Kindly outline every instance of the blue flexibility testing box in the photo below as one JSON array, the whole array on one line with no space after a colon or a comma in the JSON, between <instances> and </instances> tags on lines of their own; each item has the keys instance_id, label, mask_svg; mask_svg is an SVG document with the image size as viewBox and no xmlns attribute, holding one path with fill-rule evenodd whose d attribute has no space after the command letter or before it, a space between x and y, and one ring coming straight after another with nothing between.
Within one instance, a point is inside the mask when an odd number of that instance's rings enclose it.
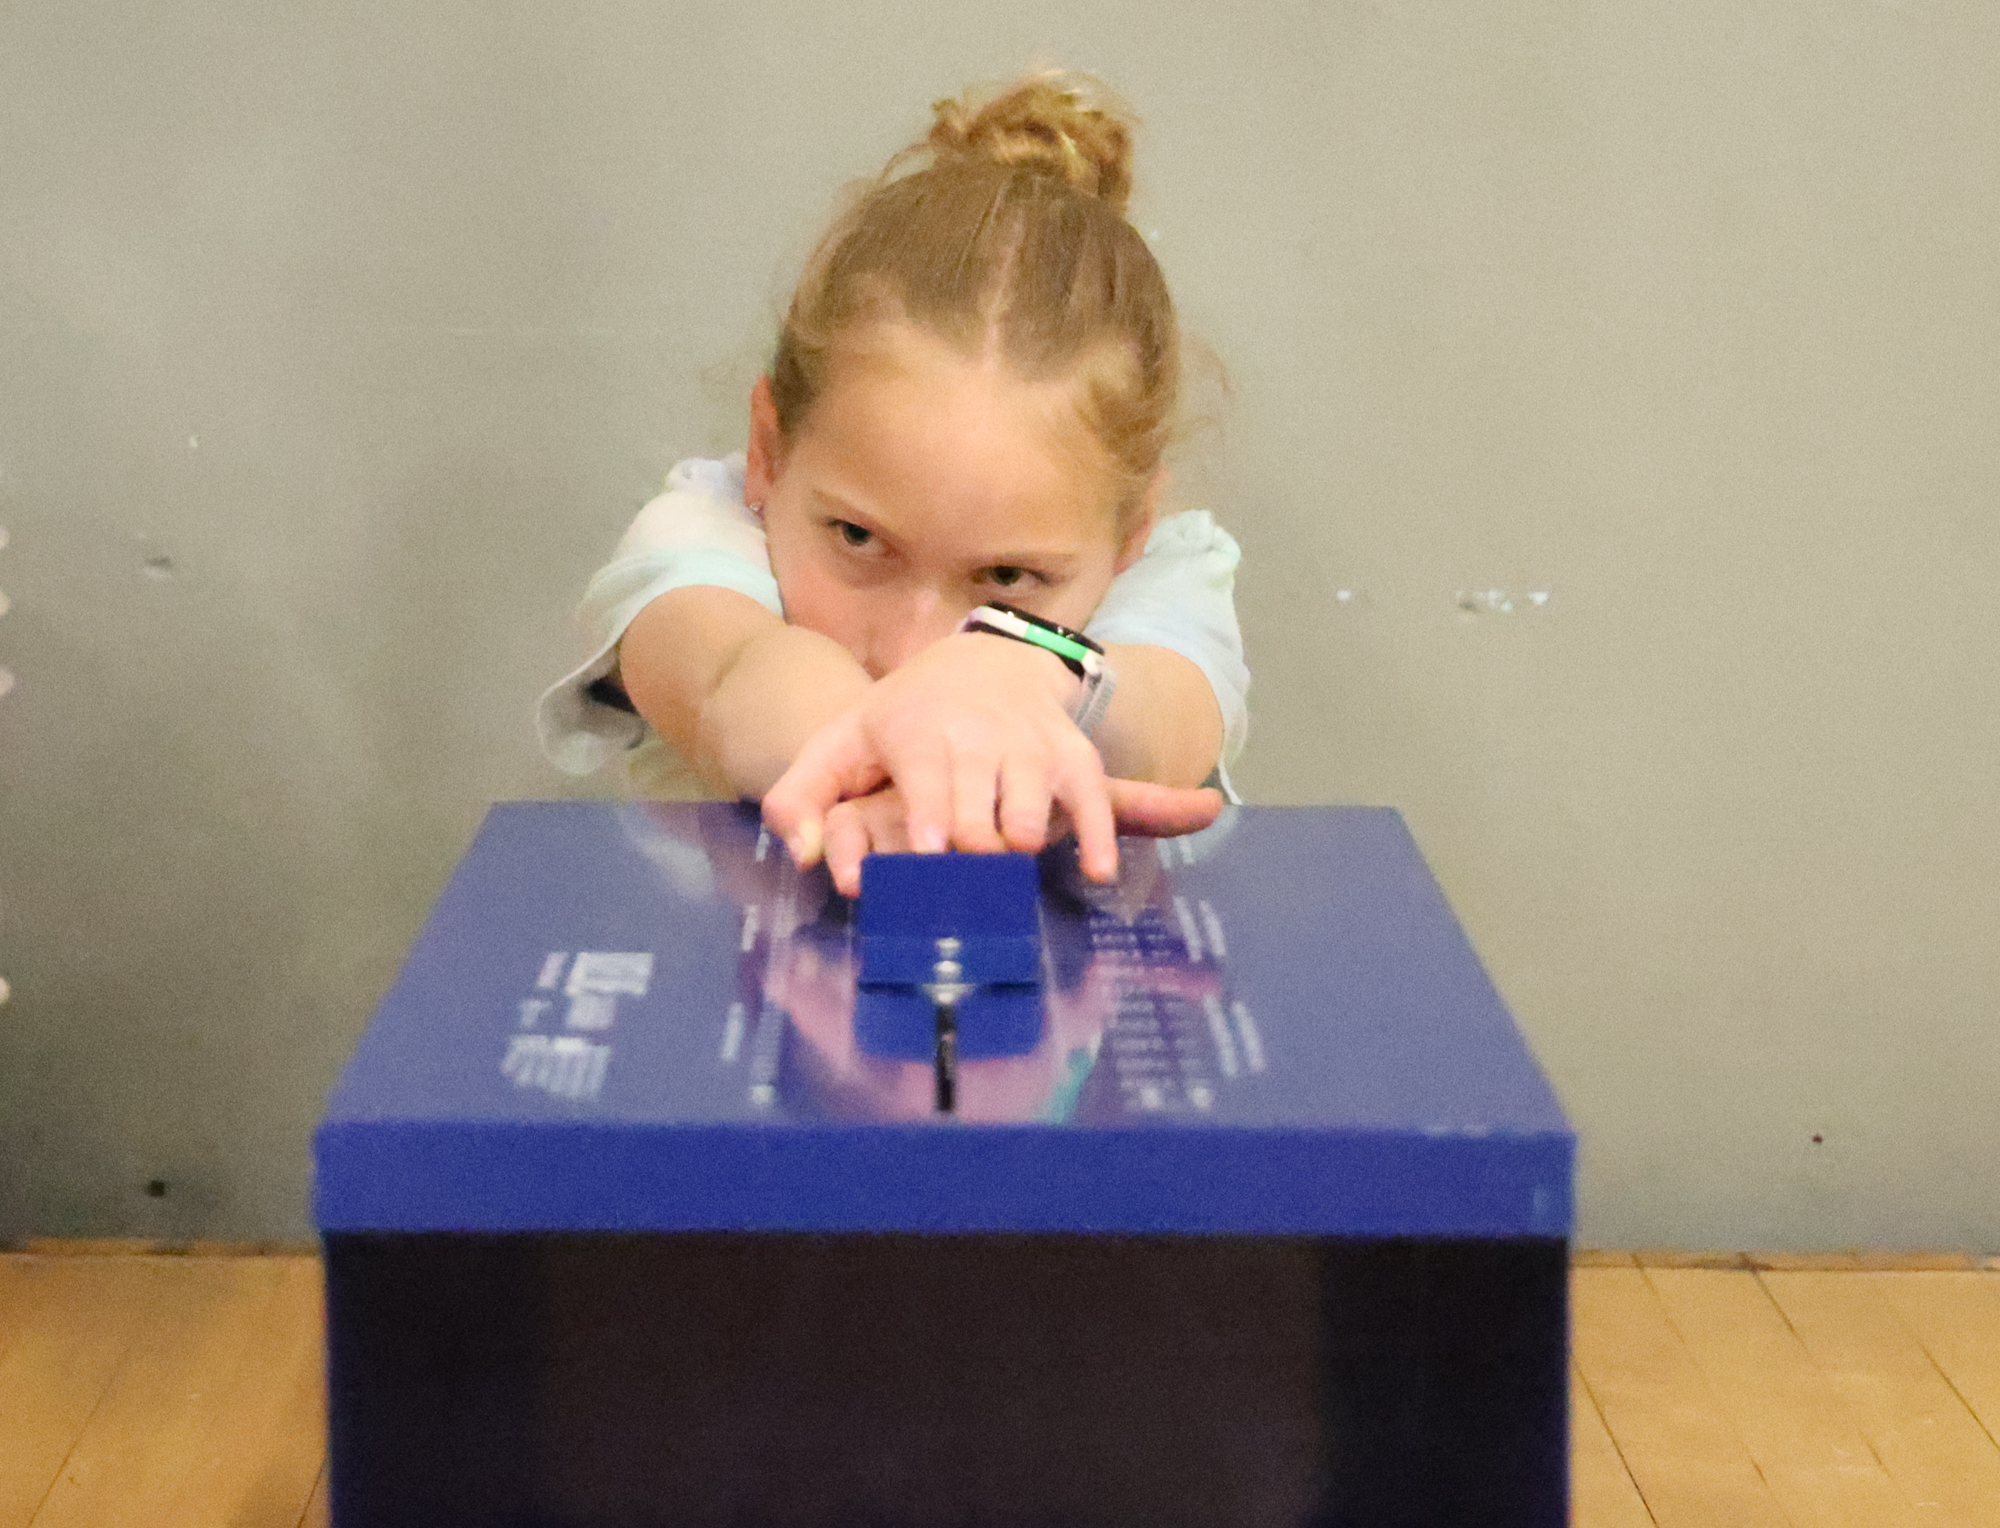
<instances>
[{"instance_id":1,"label":"blue flexibility testing box","mask_svg":"<svg viewBox=\"0 0 2000 1528\"><path fill-rule=\"evenodd\" d=\"M1086 884L1067 851L952 868L1033 880L1035 928L1008 926L959 1009L955 1108L939 1111L925 1019L940 898L915 891L878 927L816 873L799 874L746 807L570 802L495 807L336 1086L316 1139L316 1214L327 1248L333 1499L336 1523L734 1524L738 1523L1555 1524L1566 1520L1565 1288L1575 1142L1556 1101L1394 811L1238 808L1201 836L1125 843L1116 886Z\"/></svg>"}]
</instances>

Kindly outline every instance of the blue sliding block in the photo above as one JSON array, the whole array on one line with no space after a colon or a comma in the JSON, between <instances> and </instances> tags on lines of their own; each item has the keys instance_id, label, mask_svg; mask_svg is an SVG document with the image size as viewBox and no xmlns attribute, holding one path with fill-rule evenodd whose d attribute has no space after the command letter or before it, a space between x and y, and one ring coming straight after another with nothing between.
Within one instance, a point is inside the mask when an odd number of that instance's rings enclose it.
<instances>
[{"instance_id":1,"label":"blue sliding block","mask_svg":"<svg viewBox=\"0 0 2000 1528\"><path fill-rule=\"evenodd\" d=\"M962 970L961 980L972 985L1039 985L1041 979L1040 874L1037 859L1026 854L874 854L864 859L856 922L857 982L863 986L911 986L932 981L940 940L956 940L953 957Z\"/></svg>"}]
</instances>

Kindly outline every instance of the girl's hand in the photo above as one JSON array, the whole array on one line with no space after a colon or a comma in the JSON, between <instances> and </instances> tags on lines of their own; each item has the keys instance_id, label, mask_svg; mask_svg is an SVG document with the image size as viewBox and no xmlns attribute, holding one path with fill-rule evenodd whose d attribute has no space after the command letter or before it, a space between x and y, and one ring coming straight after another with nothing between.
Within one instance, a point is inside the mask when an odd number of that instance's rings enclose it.
<instances>
[{"instance_id":1,"label":"girl's hand","mask_svg":"<svg viewBox=\"0 0 2000 1528\"><path fill-rule=\"evenodd\" d=\"M937 641L872 685L860 702L829 722L807 741L786 773L764 797L765 818L803 865L819 858L825 815L842 799L865 796L893 781L905 809L908 843L916 852L1038 850L1046 843L1051 804L1059 802L1075 822L1087 869L1102 880L1116 873L1115 835L1101 760L1066 712L1079 683L1056 656L1033 646L978 633L961 633Z\"/></svg>"},{"instance_id":2,"label":"girl's hand","mask_svg":"<svg viewBox=\"0 0 2000 1528\"><path fill-rule=\"evenodd\" d=\"M913 849L907 826L907 807L900 791L893 784L868 795L838 802L825 814L823 832L823 854L836 889L850 898L860 894L862 860L870 853L905 853ZM1208 827L1220 812L1222 797L1212 789L1189 790L1113 778L1107 780L1109 800L1119 832L1137 836L1175 836ZM1058 814L1045 837L1058 839L1067 828Z\"/></svg>"},{"instance_id":3,"label":"girl's hand","mask_svg":"<svg viewBox=\"0 0 2000 1528\"><path fill-rule=\"evenodd\" d=\"M832 848L831 814L840 802L870 797L893 782L895 797L865 809L870 830L863 836L858 820L842 825L842 865L855 842L883 848L876 835L900 809L900 842L916 852L1039 850L1048 842L1052 808L1062 811L1075 826L1083 871L1101 882L1116 876L1119 817L1101 759L1067 714L1079 682L1058 659L1041 649L979 633L962 633L939 641L872 686L862 701L819 729L764 798L764 817L803 866ZM1127 831L1166 833L1190 831L1213 819L1221 804L1217 794L1121 782L1117 791Z\"/></svg>"}]
</instances>

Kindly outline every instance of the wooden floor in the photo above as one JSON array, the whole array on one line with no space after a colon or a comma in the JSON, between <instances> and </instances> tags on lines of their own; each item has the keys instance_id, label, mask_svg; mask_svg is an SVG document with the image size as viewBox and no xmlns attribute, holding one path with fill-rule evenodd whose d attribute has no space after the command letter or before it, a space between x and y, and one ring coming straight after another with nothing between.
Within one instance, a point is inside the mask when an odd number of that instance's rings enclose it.
<instances>
[{"instance_id":1,"label":"wooden floor","mask_svg":"<svg viewBox=\"0 0 2000 1528\"><path fill-rule=\"evenodd\" d=\"M319 1266L308 1256L27 1255L0 1256L0 1526L44 1528L290 1528L327 1521Z\"/></svg>"},{"instance_id":2,"label":"wooden floor","mask_svg":"<svg viewBox=\"0 0 2000 1528\"><path fill-rule=\"evenodd\" d=\"M1951 1258L1930 1267L1785 1264L1787 1260L1582 1255L1574 1272L1573 1450L1575 1521L1582 1528L1868 1528L2000 1524L2000 1272ZM311 1256L123 1255L74 1248L0 1255L0 1528L290 1528L327 1522L318 1266Z\"/></svg>"}]
</instances>

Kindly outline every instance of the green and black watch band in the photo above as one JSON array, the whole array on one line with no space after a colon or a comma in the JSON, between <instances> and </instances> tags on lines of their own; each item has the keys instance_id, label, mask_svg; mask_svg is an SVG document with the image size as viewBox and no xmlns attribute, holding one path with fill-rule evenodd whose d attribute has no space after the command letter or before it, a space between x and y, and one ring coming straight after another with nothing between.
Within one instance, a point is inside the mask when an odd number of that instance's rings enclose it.
<instances>
[{"instance_id":1,"label":"green and black watch band","mask_svg":"<svg viewBox=\"0 0 2000 1528\"><path fill-rule=\"evenodd\" d=\"M1038 646L1054 654L1081 680L1083 688L1070 714L1080 729L1088 736L1103 716L1116 685L1115 675L1105 660L1103 647L1082 633L1004 603L990 601L974 609L961 624L960 631L982 632Z\"/></svg>"}]
</instances>

